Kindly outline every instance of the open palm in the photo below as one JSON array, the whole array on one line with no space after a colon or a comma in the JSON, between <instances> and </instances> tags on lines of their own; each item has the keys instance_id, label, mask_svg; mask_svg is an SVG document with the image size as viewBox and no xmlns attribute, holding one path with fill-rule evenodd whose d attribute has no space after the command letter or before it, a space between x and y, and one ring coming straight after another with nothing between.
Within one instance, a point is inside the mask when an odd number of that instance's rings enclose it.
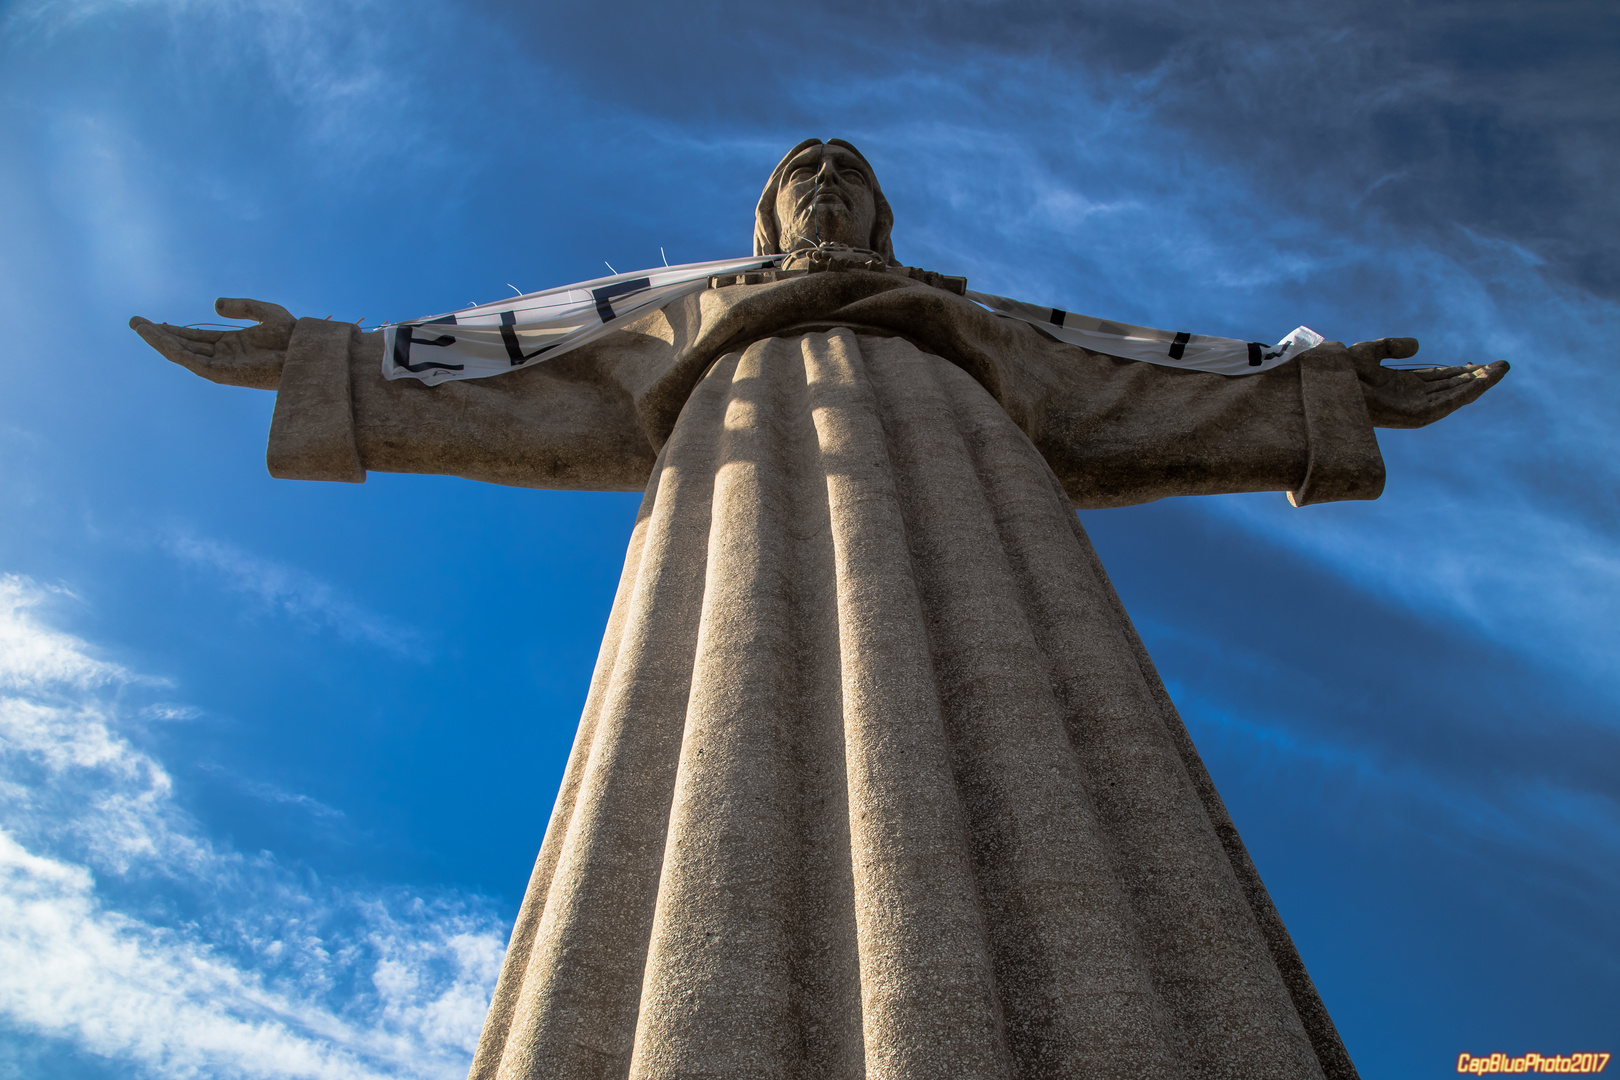
<instances>
[{"instance_id":1,"label":"open palm","mask_svg":"<svg viewBox=\"0 0 1620 1080\"><path fill-rule=\"evenodd\" d=\"M219 298L214 306L217 313L226 318L255 320L256 324L237 330L199 329L155 323L136 315L129 324L150 346L172 361L213 382L268 390L277 388L296 319L280 305L244 298Z\"/></svg>"},{"instance_id":2,"label":"open palm","mask_svg":"<svg viewBox=\"0 0 1620 1080\"><path fill-rule=\"evenodd\" d=\"M1382 338L1349 346L1348 351L1360 379L1372 424L1386 428L1419 428L1434 422L1476 399L1503 377L1509 369L1507 361L1406 370L1383 367L1384 359L1408 359L1418 352L1418 341L1412 338Z\"/></svg>"}]
</instances>

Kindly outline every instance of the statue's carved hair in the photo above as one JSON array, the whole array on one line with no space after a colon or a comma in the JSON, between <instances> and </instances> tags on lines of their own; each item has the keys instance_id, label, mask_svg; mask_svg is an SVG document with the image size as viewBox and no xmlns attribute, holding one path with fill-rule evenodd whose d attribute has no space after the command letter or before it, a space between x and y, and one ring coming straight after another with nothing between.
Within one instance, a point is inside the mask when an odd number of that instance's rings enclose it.
<instances>
[{"instance_id":1,"label":"statue's carved hair","mask_svg":"<svg viewBox=\"0 0 1620 1080\"><path fill-rule=\"evenodd\" d=\"M854 145L842 139L823 140L812 138L800 142L784 156L772 172L757 205L754 239L754 255L782 254L779 226L776 217L776 198L789 164L807 148L818 145L837 146L851 153L866 173L874 199L876 211L873 233L869 246L891 264L897 264L892 248L891 233L894 219L892 210L884 196L871 165Z\"/></svg>"}]
</instances>

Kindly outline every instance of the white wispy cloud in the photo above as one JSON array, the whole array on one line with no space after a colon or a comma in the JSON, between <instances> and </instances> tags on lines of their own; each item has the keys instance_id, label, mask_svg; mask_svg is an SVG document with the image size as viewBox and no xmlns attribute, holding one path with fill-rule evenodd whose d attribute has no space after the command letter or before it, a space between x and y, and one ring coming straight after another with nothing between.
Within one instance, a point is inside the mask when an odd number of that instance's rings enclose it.
<instances>
[{"instance_id":1,"label":"white wispy cloud","mask_svg":"<svg viewBox=\"0 0 1620 1080\"><path fill-rule=\"evenodd\" d=\"M288 790L279 785L243 776L221 765L210 763L198 766L204 771L220 776L238 790L253 798L269 803L296 807L316 819L331 822L342 821L346 816L342 811L309 795Z\"/></svg>"},{"instance_id":2,"label":"white wispy cloud","mask_svg":"<svg viewBox=\"0 0 1620 1080\"><path fill-rule=\"evenodd\" d=\"M38 585L13 575L0 576L0 651L0 690L38 693L49 687L71 688L83 692L104 684L131 681L136 677L122 666L90 656L77 639L35 623L26 614L48 597L72 598L73 594L64 588Z\"/></svg>"},{"instance_id":3,"label":"white wispy cloud","mask_svg":"<svg viewBox=\"0 0 1620 1080\"><path fill-rule=\"evenodd\" d=\"M1243 498L1212 503L1211 510L1336 570L1356 584L1431 620L1454 620L1523 656L1596 682L1612 694L1620 673L1620 537L1612 511L1612 494L1620 485L1620 442L1612 419L1620 410L1620 395L1607 345L1620 331L1620 306L1542 277L1533 258L1483 239L1468 258L1399 244L1392 235L1381 273L1413 294L1427 296L1440 311L1423 355L1437 362L1508 358L1515 369L1490 397L1424 433L1380 432L1391 480L1385 497L1371 506L1296 512L1274 500Z\"/></svg>"},{"instance_id":4,"label":"white wispy cloud","mask_svg":"<svg viewBox=\"0 0 1620 1080\"><path fill-rule=\"evenodd\" d=\"M1254 339L1273 339L1304 321L1330 337L1417 336L1425 343L1420 359L1440 364L1508 359L1515 369L1485 400L1421 433L1381 432L1391 483L1379 503L1292 509L1278 495L1200 500L1205 512L1220 515L1429 620L1460 625L1539 663L1615 689L1620 673L1620 538L1611 495L1620 485L1620 384L1613 375L1612 343L1620 334L1620 306L1549 276L1541 258L1508 240L1457 227L1437 246L1438 227L1417 235L1370 210L1353 218L1323 216L1307 203L1280 204L1240 162L1202 153L1161 118L1163 72L1097 83L1082 69L1043 66L1013 58L973 55L947 72L921 65L879 76L803 82L804 100L843 103L856 99L936 102L934 118L870 119L850 136L872 148L897 210L896 246L905 260L968 276L973 286L1093 315ZM1373 108L1387 89L1371 89L1360 107ZM1030 140L1027 125L1037 121L1048 138Z\"/></svg>"},{"instance_id":5,"label":"white wispy cloud","mask_svg":"<svg viewBox=\"0 0 1620 1080\"><path fill-rule=\"evenodd\" d=\"M305 571L253 555L230 544L177 531L160 539L161 547L180 561L215 574L228 588L251 599L262 610L285 616L309 628L331 629L346 639L365 642L395 653L405 653L419 636L410 628L369 611L347 597L336 588Z\"/></svg>"},{"instance_id":6,"label":"white wispy cloud","mask_svg":"<svg viewBox=\"0 0 1620 1080\"><path fill-rule=\"evenodd\" d=\"M23 0L0 19L0 28L11 41L24 44L99 33L131 15L163 19L177 52L150 58L156 65L176 65L187 74L216 65L257 74L264 93L276 95L301 114L302 149L342 149L342 154L321 154L316 163L345 173L363 168L374 150L399 146L400 132L412 130L411 116L434 98L428 77L441 68L431 50L445 31L466 29L477 14L439 3L384 3L368 0L313 3L308 0ZM79 122L94 122L98 116L74 116ZM430 138L405 137L432 146Z\"/></svg>"},{"instance_id":7,"label":"white wispy cloud","mask_svg":"<svg viewBox=\"0 0 1620 1080\"><path fill-rule=\"evenodd\" d=\"M1322 671L1320 649L1294 655L1309 666L1295 667L1261 642L1189 627L1173 609L1137 622L1166 670L1188 672L1188 679L1170 679L1169 691L1268 879L1287 893L1330 862L1339 873L1360 859L1377 868L1384 897L1409 889L1453 895L1456 915L1467 921L1501 904L1512 910L1500 932L1504 938L1562 940L1570 955L1614 975L1617 971L1608 909L1620 881L1620 805L1605 765L1614 759L1615 740L1581 719L1539 714L1535 698L1498 700L1504 685L1484 680L1470 696L1465 680L1396 708L1385 694L1411 691L1398 678L1381 689L1368 686L1368 670L1407 660L1384 650L1361 656L1357 670ZM1478 874L1501 885L1466 899L1454 890L1458 878ZM1425 867L1408 885L1398 884L1408 859ZM1434 668L1437 657L1413 655L1411 665ZM1291 832L1302 819L1311 822L1308 833ZM1297 845L1308 834L1311 853ZM1343 856L1324 854L1342 844Z\"/></svg>"},{"instance_id":8,"label":"white wispy cloud","mask_svg":"<svg viewBox=\"0 0 1620 1080\"><path fill-rule=\"evenodd\" d=\"M172 780L161 762L135 745L142 712L125 701L141 677L97 657L89 644L51 627L40 613L53 599L51 591L25 578L0 577L0 1014L14 1030L60 1039L154 1077L388 1078L461 1076L467 1066L502 952L505 931L476 898L424 898L399 889L331 887L264 854L248 857L212 842L172 800Z\"/></svg>"},{"instance_id":9,"label":"white wispy cloud","mask_svg":"<svg viewBox=\"0 0 1620 1080\"><path fill-rule=\"evenodd\" d=\"M219 282L196 280L199 258L184 236L196 205L210 205L216 228L247 227L265 215L264 168L234 174L218 167L244 152L309 177L322 176L350 186L392 155L407 154L417 166L454 163L454 150L433 134L446 128L433 79L443 71L437 43L472 32L478 14L431 0L336 0L23 0L0 11L0 71L9 69L0 136L30 151L0 161L0 225L9 239L0 253L0 310L37 311L59 303L40 279L59 275L74 290L114 298L113 310L165 310L173 321L214 318L204 298L177 309L176 299L213 296ZM101 87L81 70L80 50L119 55L119 42L153 41L141 50L133 78L203 96L214 101L189 100L215 129L181 135L146 109L140 95L56 92L63 85ZM263 123L266 102L291 123L253 148L249 129ZM484 33L487 48L499 35Z\"/></svg>"}]
</instances>

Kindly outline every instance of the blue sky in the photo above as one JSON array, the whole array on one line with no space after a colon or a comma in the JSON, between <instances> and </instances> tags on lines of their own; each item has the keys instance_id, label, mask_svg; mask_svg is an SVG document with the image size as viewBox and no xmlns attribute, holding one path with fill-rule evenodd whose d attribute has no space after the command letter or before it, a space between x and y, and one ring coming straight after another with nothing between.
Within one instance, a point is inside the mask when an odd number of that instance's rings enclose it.
<instances>
[{"instance_id":1,"label":"blue sky","mask_svg":"<svg viewBox=\"0 0 1620 1080\"><path fill-rule=\"evenodd\" d=\"M462 1076L573 733L637 497L502 489L447 478L374 475L362 486L273 482L262 465L272 395L211 385L161 360L124 326L132 313L178 323L210 319L215 295L257 296L316 317L398 319L631 268L746 253L757 190L781 153L806 135L850 138L872 159L895 211L900 260L969 278L971 287L1130 322L1271 341L1301 323L1343 340L1409 333L1436 363L1511 359L1514 373L1480 403L1425 431L1380 433L1391 479L1381 501L1291 509L1281 495L1210 498L1083 514L1364 1076L1414 1079L1450 1073L1458 1052L1620 1050L1620 511L1619 226L1611 181L1620 163L1620 17L1605 3L904 3L525 5L445 0L20 0L0 9L0 371L0 1078Z\"/></svg>"}]
</instances>

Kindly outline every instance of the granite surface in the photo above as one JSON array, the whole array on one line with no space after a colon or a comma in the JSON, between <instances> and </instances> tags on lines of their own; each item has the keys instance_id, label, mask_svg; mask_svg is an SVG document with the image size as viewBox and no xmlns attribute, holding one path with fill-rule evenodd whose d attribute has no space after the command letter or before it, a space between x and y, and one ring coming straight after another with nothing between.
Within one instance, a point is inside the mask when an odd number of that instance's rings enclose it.
<instances>
[{"instance_id":1,"label":"granite surface","mask_svg":"<svg viewBox=\"0 0 1620 1080\"><path fill-rule=\"evenodd\" d=\"M476 1080L602 1077L1352 1079L1357 1073L1188 735L1073 511L1184 495L1283 490L1295 504L1378 497L1385 477L1373 426L1416 427L1448 415L1502 378L1506 364L1397 371L1382 364L1417 351L1410 338L1323 345L1281 367L1240 379L1119 360L1067 345L964 299L962 279L901 266L889 238L894 216L866 160L849 143L805 140L774 169L758 204L755 253L785 253L783 270L729 277L561 358L493 378L427 385L381 377L381 336L253 300L221 299L220 313L258 323L229 333L131 321L153 348L210 380L278 391L266 461L278 478L359 482L370 471L437 473L520 486L645 492L580 726L471 1070Z\"/></svg>"}]
</instances>

